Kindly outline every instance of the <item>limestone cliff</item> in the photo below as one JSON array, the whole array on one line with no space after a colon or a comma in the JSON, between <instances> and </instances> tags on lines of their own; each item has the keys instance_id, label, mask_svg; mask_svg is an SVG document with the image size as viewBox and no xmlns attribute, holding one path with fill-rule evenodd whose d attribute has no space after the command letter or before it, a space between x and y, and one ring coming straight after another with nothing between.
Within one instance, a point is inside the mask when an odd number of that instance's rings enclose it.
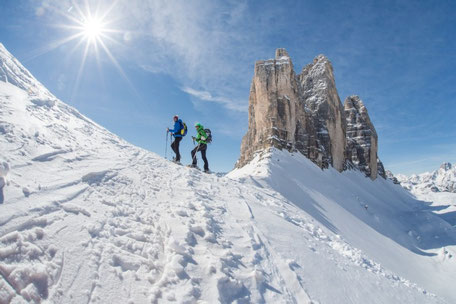
<instances>
[{"instance_id":1,"label":"limestone cliff","mask_svg":"<svg viewBox=\"0 0 456 304\"><path fill-rule=\"evenodd\" d=\"M371 121L366 108L363 102L358 96L354 95L346 98L344 103L344 107L347 125L347 144L346 148L347 158L368 176L374 179L377 177L378 171L377 163L378 137L375 129Z\"/></svg>"},{"instance_id":2,"label":"limestone cliff","mask_svg":"<svg viewBox=\"0 0 456 304\"><path fill-rule=\"evenodd\" d=\"M300 84L294 71L292 62L285 49L277 49L275 59L256 62L254 76L251 84L249 102L249 130L242 140L240 158L236 166L241 167L253 158L254 154L269 147L275 147L281 149L298 150L311 159L318 158L316 135L313 125L310 111L306 109Z\"/></svg>"},{"instance_id":3,"label":"limestone cliff","mask_svg":"<svg viewBox=\"0 0 456 304\"><path fill-rule=\"evenodd\" d=\"M311 111L314 125L316 130L319 143L319 147L322 155L322 167L327 167L331 165L335 168L340 171L344 170L346 138L346 133L344 111L336 88L332 65L324 55L320 55L315 58L313 62L305 67L299 77L300 82L306 107Z\"/></svg>"},{"instance_id":4,"label":"limestone cliff","mask_svg":"<svg viewBox=\"0 0 456 304\"><path fill-rule=\"evenodd\" d=\"M292 61L285 49L277 49L275 59L256 61L253 80L251 84L249 100L249 128L241 143L241 155L235 167L242 167L252 159L256 153L260 152L270 147L300 152L322 168L327 168L331 166L340 171L348 167L357 167L374 180L379 172L384 177L383 166L377 158L377 134L373 125L361 100L354 96L347 98L344 108L341 102L336 88L332 65L324 55L319 55L297 75L294 70Z\"/></svg>"}]
</instances>

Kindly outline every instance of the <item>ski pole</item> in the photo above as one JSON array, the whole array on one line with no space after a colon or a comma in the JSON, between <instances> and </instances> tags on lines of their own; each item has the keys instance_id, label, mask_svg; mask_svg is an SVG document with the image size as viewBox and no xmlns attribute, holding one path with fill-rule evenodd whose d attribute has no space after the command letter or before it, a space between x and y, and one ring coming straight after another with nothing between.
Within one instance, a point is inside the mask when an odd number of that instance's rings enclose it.
<instances>
[{"instance_id":1,"label":"ski pole","mask_svg":"<svg viewBox=\"0 0 456 304\"><path fill-rule=\"evenodd\" d=\"M193 164L197 156L197 152L199 151L200 143L198 143L198 145L196 149L195 153L192 159L192 162Z\"/></svg>"},{"instance_id":2,"label":"ski pole","mask_svg":"<svg viewBox=\"0 0 456 304\"><path fill-rule=\"evenodd\" d=\"M167 154L168 140L168 132L169 132L167 129L166 134L166 138L165 153L165 159L167 159Z\"/></svg>"}]
</instances>

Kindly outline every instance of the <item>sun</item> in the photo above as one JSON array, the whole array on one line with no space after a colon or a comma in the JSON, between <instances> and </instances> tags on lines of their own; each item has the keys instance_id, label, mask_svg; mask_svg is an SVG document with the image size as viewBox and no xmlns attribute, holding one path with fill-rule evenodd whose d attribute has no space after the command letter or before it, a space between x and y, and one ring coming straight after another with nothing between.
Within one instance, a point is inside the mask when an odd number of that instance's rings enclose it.
<instances>
[{"instance_id":1,"label":"sun","mask_svg":"<svg viewBox=\"0 0 456 304\"><path fill-rule=\"evenodd\" d=\"M86 47L92 47L96 48L100 47L104 48L107 41L116 42L113 36L122 32L112 28L112 18L109 17L109 13L111 12L117 1L113 1L113 4L109 7L103 9L99 6L94 9L94 8L90 6L88 1L86 1L85 6L79 6L75 1L68 11L64 13L64 16L68 18L71 24L64 25L64 27L73 31L73 35L69 39L71 40L79 38L81 44L85 42Z\"/></svg>"},{"instance_id":2,"label":"sun","mask_svg":"<svg viewBox=\"0 0 456 304\"><path fill-rule=\"evenodd\" d=\"M88 39L93 41L94 40L100 39L105 29L104 28L103 22L99 18L93 17L89 17L82 23L81 28L83 35Z\"/></svg>"}]
</instances>

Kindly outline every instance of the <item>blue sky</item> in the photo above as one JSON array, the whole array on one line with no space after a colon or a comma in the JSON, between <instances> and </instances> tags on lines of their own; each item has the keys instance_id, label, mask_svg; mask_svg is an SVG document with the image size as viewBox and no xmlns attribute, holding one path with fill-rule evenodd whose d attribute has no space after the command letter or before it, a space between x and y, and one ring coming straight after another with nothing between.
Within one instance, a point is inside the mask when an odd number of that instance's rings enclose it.
<instances>
[{"instance_id":1,"label":"blue sky","mask_svg":"<svg viewBox=\"0 0 456 304\"><path fill-rule=\"evenodd\" d=\"M436 169L443 161L456 162L456 40L456 1L223 1L117 1L105 18L106 28L115 29L104 42L112 57L99 46L98 56L92 44L82 66L85 44L76 39L63 44L56 43L76 33L67 26L74 25L78 7L90 6L92 11L107 12L113 1L93 1L3 0L0 4L0 41L48 88L58 97L108 129L135 144L164 156L166 127L172 126L172 115L179 114L189 126L199 121L214 132L214 143L209 147L208 156L212 171L229 171L239 156L240 142L247 129L249 88L255 60L274 58L275 48L284 47L289 51L297 73L318 54L324 53L333 63L338 91L342 102L349 94L361 95L379 135L379 155L386 167L395 173L412 174ZM190 162L191 141L189 136L182 144L183 163Z\"/></svg>"}]
</instances>

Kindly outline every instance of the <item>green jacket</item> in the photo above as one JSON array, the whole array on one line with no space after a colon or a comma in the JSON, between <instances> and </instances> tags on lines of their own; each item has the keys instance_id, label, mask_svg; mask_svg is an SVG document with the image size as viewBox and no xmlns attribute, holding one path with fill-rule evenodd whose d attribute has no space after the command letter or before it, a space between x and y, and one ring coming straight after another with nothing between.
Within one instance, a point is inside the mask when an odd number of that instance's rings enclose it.
<instances>
[{"instance_id":1,"label":"green jacket","mask_svg":"<svg viewBox=\"0 0 456 304\"><path fill-rule=\"evenodd\" d=\"M206 139L207 139L207 135L203 127L199 127L197 132L196 141L199 144L207 144Z\"/></svg>"}]
</instances>

